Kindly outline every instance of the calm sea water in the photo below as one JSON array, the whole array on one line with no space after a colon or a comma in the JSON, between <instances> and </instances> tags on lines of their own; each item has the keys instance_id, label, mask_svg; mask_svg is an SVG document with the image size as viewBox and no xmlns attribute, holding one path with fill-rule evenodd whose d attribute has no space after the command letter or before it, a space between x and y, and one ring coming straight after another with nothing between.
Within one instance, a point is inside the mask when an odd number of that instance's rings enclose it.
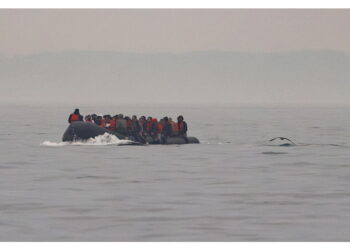
<instances>
[{"instance_id":1,"label":"calm sea water","mask_svg":"<svg viewBox=\"0 0 350 250\"><path fill-rule=\"evenodd\" d=\"M343 108L293 108L177 107L79 107L84 115L89 112L116 113L159 116L183 114L189 125L189 134L202 140L200 145L138 146L118 146L118 143L85 145L63 145L59 143L66 127L68 114L76 107L58 106L4 106L0 107L1 124L0 131L1 158L0 163L0 241L331 241L350 241L350 110ZM278 142L272 143L267 141L274 136L290 137L298 146L280 147Z\"/></svg>"}]
</instances>

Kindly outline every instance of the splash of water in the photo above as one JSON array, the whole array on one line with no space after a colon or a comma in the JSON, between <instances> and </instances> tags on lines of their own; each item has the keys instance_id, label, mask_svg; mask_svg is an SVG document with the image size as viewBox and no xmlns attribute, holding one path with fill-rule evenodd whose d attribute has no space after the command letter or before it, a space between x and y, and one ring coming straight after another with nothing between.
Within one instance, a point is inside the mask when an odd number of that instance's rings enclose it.
<instances>
[{"instance_id":1,"label":"splash of water","mask_svg":"<svg viewBox=\"0 0 350 250\"><path fill-rule=\"evenodd\" d=\"M45 141L40 144L41 146L56 147L60 147L70 145L80 146L82 145L95 146L116 145L121 145L130 144L133 142L129 140L122 140L111 134L105 133L105 134L94 137L87 140L82 141L66 142L57 142Z\"/></svg>"}]
</instances>

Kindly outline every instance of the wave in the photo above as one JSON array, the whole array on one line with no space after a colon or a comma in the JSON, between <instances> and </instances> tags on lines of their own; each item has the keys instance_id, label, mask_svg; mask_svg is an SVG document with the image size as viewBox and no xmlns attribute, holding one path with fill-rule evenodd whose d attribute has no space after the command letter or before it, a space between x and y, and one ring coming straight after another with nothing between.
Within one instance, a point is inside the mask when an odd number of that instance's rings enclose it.
<instances>
[{"instance_id":1,"label":"wave","mask_svg":"<svg viewBox=\"0 0 350 250\"><path fill-rule=\"evenodd\" d=\"M132 144L133 142L129 140L123 140L119 139L114 135L106 133L105 134L94 137L87 140L70 142L57 142L45 141L39 144L42 146L53 147L59 147L71 145L78 146L95 146L116 145L125 145Z\"/></svg>"}]
</instances>

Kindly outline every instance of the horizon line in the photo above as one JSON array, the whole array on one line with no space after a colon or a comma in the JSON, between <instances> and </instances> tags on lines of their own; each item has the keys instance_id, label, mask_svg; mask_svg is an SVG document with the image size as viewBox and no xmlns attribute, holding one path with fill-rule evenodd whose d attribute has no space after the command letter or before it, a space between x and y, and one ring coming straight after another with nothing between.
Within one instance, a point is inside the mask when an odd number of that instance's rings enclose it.
<instances>
[{"instance_id":1,"label":"horizon line","mask_svg":"<svg viewBox=\"0 0 350 250\"><path fill-rule=\"evenodd\" d=\"M173 52L169 51L158 51L160 52L152 51L145 51L141 52L135 51L129 51L107 50L88 50L71 49L67 50L48 51L29 53L11 54L3 52L0 52L1 57L11 58L22 57L27 57L45 55L52 55L70 53L74 54L77 53L102 53L119 54L142 55L181 55L195 53L222 53L241 54L260 55L279 54L302 53L318 53L323 52L343 54L349 56L350 52L349 51L333 49L293 49L289 50L267 51L249 51L227 50L214 49L206 50L200 50L178 51Z\"/></svg>"}]
</instances>

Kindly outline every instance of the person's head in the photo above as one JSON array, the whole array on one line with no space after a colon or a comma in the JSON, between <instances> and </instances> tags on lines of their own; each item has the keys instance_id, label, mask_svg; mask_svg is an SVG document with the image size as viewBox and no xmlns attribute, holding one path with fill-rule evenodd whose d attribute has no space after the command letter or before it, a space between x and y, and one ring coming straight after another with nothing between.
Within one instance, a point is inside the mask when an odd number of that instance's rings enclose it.
<instances>
[{"instance_id":1,"label":"person's head","mask_svg":"<svg viewBox=\"0 0 350 250\"><path fill-rule=\"evenodd\" d=\"M90 121L91 119L91 115L89 114L90 115L86 115L85 118L86 121Z\"/></svg>"},{"instance_id":2,"label":"person's head","mask_svg":"<svg viewBox=\"0 0 350 250\"><path fill-rule=\"evenodd\" d=\"M107 122L111 120L111 116L109 115L104 115L104 118Z\"/></svg>"},{"instance_id":3,"label":"person's head","mask_svg":"<svg viewBox=\"0 0 350 250\"><path fill-rule=\"evenodd\" d=\"M172 122L172 118L170 117L168 118L169 122Z\"/></svg>"},{"instance_id":4,"label":"person's head","mask_svg":"<svg viewBox=\"0 0 350 250\"><path fill-rule=\"evenodd\" d=\"M118 115L116 115L111 118L114 120L118 119Z\"/></svg>"},{"instance_id":5,"label":"person's head","mask_svg":"<svg viewBox=\"0 0 350 250\"><path fill-rule=\"evenodd\" d=\"M78 108L77 107L74 111L74 114L78 114L79 116L80 112Z\"/></svg>"},{"instance_id":6,"label":"person's head","mask_svg":"<svg viewBox=\"0 0 350 250\"><path fill-rule=\"evenodd\" d=\"M182 115L181 115L179 116L178 116L177 120L179 121L183 121L184 119Z\"/></svg>"},{"instance_id":7,"label":"person's head","mask_svg":"<svg viewBox=\"0 0 350 250\"><path fill-rule=\"evenodd\" d=\"M130 117L126 116L125 117L124 119L128 121L129 119L130 121Z\"/></svg>"},{"instance_id":8,"label":"person's head","mask_svg":"<svg viewBox=\"0 0 350 250\"><path fill-rule=\"evenodd\" d=\"M118 117L119 119L123 119L124 118L123 114L119 114Z\"/></svg>"},{"instance_id":9,"label":"person's head","mask_svg":"<svg viewBox=\"0 0 350 250\"><path fill-rule=\"evenodd\" d=\"M163 119L166 123L167 122L169 121L168 117L164 117Z\"/></svg>"},{"instance_id":10,"label":"person's head","mask_svg":"<svg viewBox=\"0 0 350 250\"><path fill-rule=\"evenodd\" d=\"M132 120L136 121L137 120L137 116L135 115L133 115L132 118Z\"/></svg>"},{"instance_id":11,"label":"person's head","mask_svg":"<svg viewBox=\"0 0 350 250\"><path fill-rule=\"evenodd\" d=\"M147 119L147 121L152 121L152 117L149 116Z\"/></svg>"},{"instance_id":12,"label":"person's head","mask_svg":"<svg viewBox=\"0 0 350 250\"><path fill-rule=\"evenodd\" d=\"M98 115L97 118L97 120L102 120L102 116Z\"/></svg>"}]
</instances>

